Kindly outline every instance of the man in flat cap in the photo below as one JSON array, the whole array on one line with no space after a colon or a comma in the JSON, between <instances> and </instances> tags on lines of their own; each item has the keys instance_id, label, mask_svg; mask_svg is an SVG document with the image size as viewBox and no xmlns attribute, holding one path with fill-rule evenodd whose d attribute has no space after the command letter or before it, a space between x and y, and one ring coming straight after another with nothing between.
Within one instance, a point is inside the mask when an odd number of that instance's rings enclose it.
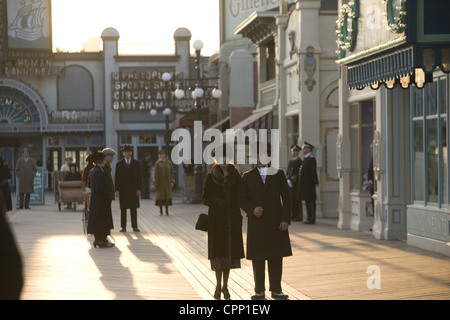
<instances>
[{"instance_id":1,"label":"man in flat cap","mask_svg":"<svg viewBox=\"0 0 450 320\"><path fill-rule=\"evenodd\" d=\"M291 146L291 152L292 158L289 162L286 174L287 176L287 181L291 191L292 209L292 221L303 221L302 206L297 199L298 183L299 173L299 169L302 164L302 160L300 156L301 147L295 144Z\"/></svg>"},{"instance_id":2,"label":"man in flat cap","mask_svg":"<svg viewBox=\"0 0 450 320\"><path fill-rule=\"evenodd\" d=\"M117 162L115 173L115 182L116 198L119 198L121 213L121 232L126 232L127 217L126 213L128 208L130 209L131 219L131 224L133 231L138 232L140 231L137 224L137 210L140 206L139 197L140 199L142 184L142 175L140 162L132 158L133 149L130 145L126 145L120 150L122 151L123 159Z\"/></svg>"},{"instance_id":3,"label":"man in flat cap","mask_svg":"<svg viewBox=\"0 0 450 320\"><path fill-rule=\"evenodd\" d=\"M304 200L307 213L307 219L303 222L306 224L314 224L315 222L316 201L317 197L316 192L316 187L319 183L317 173L317 163L315 158L312 152L314 148L313 145L305 141L303 145L303 151L304 157L303 162L299 169L299 174L298 189L297 198L299 202L299 205L302 205L302 200Z\"/></svg>"}]
</instances>

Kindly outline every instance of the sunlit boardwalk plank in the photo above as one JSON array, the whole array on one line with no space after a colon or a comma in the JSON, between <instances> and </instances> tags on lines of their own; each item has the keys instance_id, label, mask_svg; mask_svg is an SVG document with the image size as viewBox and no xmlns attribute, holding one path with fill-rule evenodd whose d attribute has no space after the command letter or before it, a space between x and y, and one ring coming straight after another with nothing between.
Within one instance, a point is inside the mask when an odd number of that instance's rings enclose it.
<instances>
[{"instance_id":1,"label":"sunlit boardwalk plank","mask_svg":"<svg viewBox=\"0 0 450 320\"><path fill-rule=\"evenodd\" d=\"M216 278L207 258L207 233L193 229L199 212L206 212L206 207L199 205L185 205L177 198L169 216L159 216L159 208L154 206L154 200L143 200L138 211L140 233L129 232L125 233L118 232L120 224L118 201L113 202L115 229L112 235L117 247L110 249L94 249L91 244L92 236L85 237L82 233L81 211L58 211L50 193L45 206L33 206L32 210L16 210L8 214L23 256L25 271L25 284L21 299L122 299L159 299L182 300L213 299ZM282 287L292 300L323 299L450 299L450 258L411 246L401 241L389 241L377 240L368 232L358 232L336 229L336 220L318 219L316 226L293 222L290 228L293 256L284 259L283 280ZM249 299L254 290L253 274L250 260L241 259L242 268L231 270L229 285L232 300ZM380 268L380 289L370 290L367 286L368 277L367 268L373 264ZM244 244L246 226L244 217Z\"/></svg>"}]
</instances>

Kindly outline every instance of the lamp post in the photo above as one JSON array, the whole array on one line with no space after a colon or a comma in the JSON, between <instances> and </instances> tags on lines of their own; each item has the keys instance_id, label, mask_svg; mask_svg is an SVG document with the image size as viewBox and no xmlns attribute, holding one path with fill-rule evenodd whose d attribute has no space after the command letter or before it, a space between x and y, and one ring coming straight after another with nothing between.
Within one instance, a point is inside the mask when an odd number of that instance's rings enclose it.
<instances>
[{"instance_id":1,"label":"lamp post","mask_svg":"<svg viewBox=\"0 0 450 320\"><path fill-rule=\"evenodd\" d=\"M205 92L201 85L203 80L210 80L213 78L201 78L201 51L203 47L203 41L197 40L193 42L193 47L195 50L194 65L195 73L194 71L195 79L189 80L195 82L195 88L191 91L192 97L194 100L194 106L196 115L195 117L196 121L201 121L201 102L204 96ZM171 76L168 72L162 75L162 80L165 82L167 90L166 97L166 105L162 113L165 115L166 123L166 141L167 151L169 148L170 135L169 124L169 117L172 112L177 113L185 113L185 110L176 109L173 105L171 100L172 96L170 92L169 83ZM195 197L193 200L194 203L201 203L203 188L203 164L194 164L195 188ZM185 93L178 83L177 88L174 92L175 97L179 100L185 98ZM221 97L222 92L216 85L211 93L212 97L217 100ZM153 116L157 115L157 109L152 109L149 114Z\"/></svg>"}]
</instances>

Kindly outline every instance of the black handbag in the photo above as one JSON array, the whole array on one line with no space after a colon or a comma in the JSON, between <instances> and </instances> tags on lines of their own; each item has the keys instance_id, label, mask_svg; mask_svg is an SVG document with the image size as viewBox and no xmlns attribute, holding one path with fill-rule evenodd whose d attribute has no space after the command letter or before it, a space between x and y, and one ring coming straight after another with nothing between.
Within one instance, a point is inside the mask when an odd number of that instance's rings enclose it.
<instances>
[{"instance_id":1,"label":"black handbag","mask_svg":"<svg viewBox=\"0 0 450 320\"><path fill-rule=\"evenodd\" d=\"M195 228L197 230L206 231L204 232L208 231L208 215L206 214L200 214L196 223Z\"/></svg>"}]
</instances>

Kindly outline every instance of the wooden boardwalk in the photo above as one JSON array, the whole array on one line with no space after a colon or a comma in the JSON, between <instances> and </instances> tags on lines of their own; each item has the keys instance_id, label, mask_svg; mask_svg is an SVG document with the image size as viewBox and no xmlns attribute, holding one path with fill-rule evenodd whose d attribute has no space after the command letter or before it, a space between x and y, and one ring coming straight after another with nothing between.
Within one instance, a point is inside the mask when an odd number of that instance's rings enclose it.
<instances>
[{"instance_id":1,"label":"wooden boardwalk","mask_svg":"<svg viewBox=\"0 0 450 320\"><path fill-rule=\"evenodd\" d=\"M211 270L207 256L207 237L205 232L193 230L199 212L206 212L206 207L200 205L182 204L180 199L176 199L169 216L159 216L159 208L154 206L154 200L142 200L138 215L140 233L130 232L120 233L120 215L117 201L113 202L114 228L112 236L117 245L110 249L93 249L91 236L85 237L82 232L81 211L64 210L59 212L53 201L52 194L47 194L45 206L33 206L31 210L15 210L8 215L24 260L25 284L21 299L71 300L102 299L138 300L142 299L191 300L213 299L215 276ZM326 299L450 299L450 259L442 255L410 246L404 242L376 240L369 232L358 232L337 229L335 220L319 218L316 225L305 225L294 221L289 229L294 255L284 259L283 290L293 300ZM241 269L236 269L231 272L229 283L232 300L250 299L254 286L251 262L243 258ZM369 266L378 266L380 289L369 289L367 283L371 275L368 271ZM245 239L245 222L243 230Z\"/></svg>"}]
</instances>

